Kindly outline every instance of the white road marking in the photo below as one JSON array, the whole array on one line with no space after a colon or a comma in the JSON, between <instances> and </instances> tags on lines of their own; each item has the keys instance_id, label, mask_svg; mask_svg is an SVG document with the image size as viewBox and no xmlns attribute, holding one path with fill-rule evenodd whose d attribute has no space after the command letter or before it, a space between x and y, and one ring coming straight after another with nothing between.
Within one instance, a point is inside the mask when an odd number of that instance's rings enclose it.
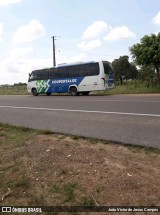
<instances>
[{"instance_id":1,"label":"white road marking","mask_svg":"<svg viewBox=\"0 0 160 215\"><path fill-rule=\"evenodd\" d=\"M21 109L36 110L40 110L55 111L71 112L89 113L93 113L104 114L108 114L123 115L138 116L147 116L156 117L160 117L160 115L158 114L150 114L134 113L130 113L118 112L114 112L98 111L83 110L79 110L65 109L60 109L44 108L28 107L24 107L8 106L0 106L0 108L4 108L17 109Z\"/></svg>"},{"instance_id":2,"label":"white road marking","mask_svg":"<svg viewBox=\"0 0 160 215\"><path fill-rule=\"evenodd\" d=\"M145 102L150 103L148 102L154 103L158 103L156 102L160 103L160 101L153 101L139 100L115 100L111 99L113 100L85 100L88 101L94 101L98 102L99 101L106 102L110 101L108 102L142 102L147 103ZM83 100L82 100L80 101L85 101ZM78 101L78 100L77 99L77 101Z\"/></svg>"},{"instance_id":3,"label":"white road marking","mask_svg":"<svg viewBox=\"0 0 160 215\"><path fill-rule=\"evenodd\" d=\"M56 98L57 96L53 97L55 96L46 97L46 96L39 96L38 99L39 101L40 99L44 100L44 97L45 97L45 100L51 100L53 99L55 101L71 101L76 102L74 101L79 102L135 102L152 103L160 103L160 100L138 100L134 99L130 100L124 99L98 99L100 100L96 99L92 100L91 97L87 97L90 98L86 100L79 97L70 98L70 96L67 96L67 98ZM24 97L24 95L11 95L13 96L7 95L0 95L0 101L1 99L6 100L7 100L9 99L4 97L6 96L10 97L9 96L14 99L15 99L14 97L18 97L17 96L20 98L16 98L17 99L23 99ZM25 95L25 97L32 97L29 95ZM33 96L32 98L35 100L35 99Z\"/></svg>"},{"instance_id":4,"label":"white road marking","mask_svg":"<svg viewBox=\"0 0 160 215\"><path fill-rule=\"evenodd\" d=\"M53 99L55 101L69 101L73 102L71 101L76 102L136 102L151 103L160 103L160 101L155 101L149 100L151 101L141 100L115 100L111 99L105 100L90 100L92 99L84 100L75 98L73 99L68 99L70 98L66 99L56 99L52 97L48 98L45 98L45 100L49 100ZM44 101L44 96L43 99Z\"/></svg>"}]
</instances>

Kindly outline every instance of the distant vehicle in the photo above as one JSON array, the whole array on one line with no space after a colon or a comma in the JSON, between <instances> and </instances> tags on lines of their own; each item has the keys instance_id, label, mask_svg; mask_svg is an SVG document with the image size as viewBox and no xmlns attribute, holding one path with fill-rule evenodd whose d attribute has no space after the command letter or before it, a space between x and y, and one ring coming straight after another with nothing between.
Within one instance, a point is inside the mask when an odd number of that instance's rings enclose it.
<instances>
[{"instance_id":1,"label":"distant vehicle","mask_svg":"<svg viewBox=\"0 0 160 215\"><path fill-rule=\"evenodd\" d=\"M114 74L111 63L107 61L100 61L96 62L92 61L92 62L79 63L73 64L65 64L54 67L47 69L36 70L32 72L29 76L27 87L28 92L31 92L35 97L39 94L43 94L50 95L53 93L69 93L74 96L81 94L84 95L88 95L92 91L102 91L114 88Z\"/></svg>"}]
</instances>

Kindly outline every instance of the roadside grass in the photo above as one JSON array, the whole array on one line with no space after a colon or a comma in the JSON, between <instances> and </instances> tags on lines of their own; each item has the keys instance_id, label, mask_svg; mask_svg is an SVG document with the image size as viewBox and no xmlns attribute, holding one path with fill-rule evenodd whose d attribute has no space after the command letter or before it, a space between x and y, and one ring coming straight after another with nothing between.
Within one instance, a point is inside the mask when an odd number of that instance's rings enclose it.
<instances>
[{"instance_id":1,"label":"roadside grass","mask_svg":"<svg viewBox=\"0 0 160 215\"><path fill-rule=\"evenodd\" d=\"M160 154L160 148L147 147L134 145L128 145L130 144L127 145L126 143L126 147L131 151L135 153L139 153L140 152L148 154Z\"/></svg>"},{"instance_id":2,"label":"roadside grass","mask_svg":"<svg viewBox=\"0 0 160 215\"><path fill-rule=\"evenodd\" d=\"M96 206L95 202L94 202L93 198L89 197L82 197L81 200L83 206Z\"/></svg>"},{"instance_id":3,"label":"roadside grass","mask_svg":"<svg viewBox=\"0 0 160 215\"><path fill-rule=\"evenodd\" d=\"M69 136L71 139L75 140L75 141L80 139L82 140L86 140L86 139L92 144L97 144L97 142L100 142L105 145L110 144L118 145L120 144L126 147L133 152L142 152L149 153L160 154L160 150L159 148L140 146L138 145L126 144L114 141L109 141L101 139L73 135L69 135L56 132L56 133L49 130L37 130L26 127L20 126L14 126L7 124L0 123L0 138L4 139L2 140L4 141L0 141L0 145L3 144L10 144L15 147L21 146L33 138L37 135L41 135L40 134L49 136L50 135L58 135L58 140L62 140ZM68 146L68 143L66 143L65 146Z\"/></svg>"},{"instance_id":4,"label":"roadside grass","mask_svg":"<svg viewBox=\"0 0 160 215\"><path fill-rule=\"evenodd\" d=\"M61 187L57 184L53 184L55 185L52 185L49 189L50 192L54 194L59 193L61 191Z\"/></svg>"},{"instance_id":5,"label":"roadside grass","mask_svg":"<svg viewBox=\"0 0 160 215\"><path fill-rule=\"evenodd\" d=\"M160 86L153 86L155 85L146 86L148 85L147 82L138 80L135 81L137 82L133 81L129 81L122 85L117 84L115 89L113 89L106 91L98 91L93 93L96 95L105 95L112 94L110 95L119 94L131 94L136 93L134 94L153 93L160 93ZM0 86L0 95L30 95L32 94L27 92L27 87L25 86ZM59 94L52 94L55 95L61 95ZM66 94L60 94L63 95L68 95Z\"/></svg>"},{"instance_id":6,"label":"roadside grass","mask_svg":"<svg viewBox=\"0 0 160 215\"><path fill-rule=\"evenodd\" d=\"M64 202L73 201L75 200L75 192L76 184L74 183L68 182L70 183L67 183L63 185L64 195Z\"/></svg>"},{"instance_id":7,"label":"roadside grass","mask_svg":"<svg viewBox=\"0 0 160 215\"><path fill-rule=\"evenodd\" d=\"M68 170L64 168L60 171L59 176L62 175L66 175L68 171Z\"/></svg>"},{"instance_id":8,"label":"roadside grass","mask_svg":"<svg viewBox=\"0 0 160 215\"><path fill-rule=\"evenodd\" d=\"M29 95L31 94L27 92L27 86L16 86L10 85L12 86L0 86L0 95Z\"/></svg>"},{"instance_id":9,"label":"roadside grass","mask_svg":"<svg viewBox=\"0 0 160 215\"><path fill-rule=\"evenodd\" d=\"M25 189L29 188L29 181L25 176L24 174L21 179L20 177L17 181L17 179L14 181L10 181L7 185L11 188L25 188Z\"/></svg>"},{"instance_id":10,"label":"roadside grass","mask_svg":"<svg viewBox=\"0 0 160 215\"><path fill-rule=\"evenodd\" d=\"M98 93L114 95L115 94L140 94L155 93L160 93L160 85L159 87L157 86L152 87L148 88L144 85L139 86L141 87L138 87L134 88L136 87L132 84L130 83L127 85L117 85L116 88L112 89L107 91L99 92Z\"/></svg>"},{"instance_id":11,"label":"roadside grass","mask_svg":"<svg viewBox=\"0 0 160 215\"><path fill-rule=\"evenodd\" d=\"M79 137L78 136L56 133L49 131L41 131L23 127L18 127L0 123L0 199L7 191L9 187L12 192L3 200L2 205L43 205L68 206L72 205L87 206L96 206L98 201L99 205L107 204L132 205L133 202L138 205L142 205L142 198L144 205L155 205L160 203L158 191L158 184L160 179L158 179L160 159L160 149L114 143L108 141L91 138ZM49 215L54 213L45 213ZM154 195L150 192L154 192Z\"/></svg>"},{"instance_id":12,"label":"roadside grass","mask_svg":"<svg viewBox=\"0 0 160 215\"><path fill-rule=\"evenodd\" d=\"M29 139L33 137L40 132L29 128L23 127L9 126L11 125L5 124L1 124L0 122L0 139L1 137L3 141L0 141L0 145L3 144L11 144L13 148L14 147L17 147L24 144Z\"/></svg>"},{"instance_id":13,"label":"roadside grass","mask_svg":"<svg viewBox=\"0 0 160 215\"><path fill-rule=\"evenodd\" d=\"M87 139L90 143L91 144L96 144L99 142L100 142L105 145L110 144L118 145L120 144L126 147L131 151L135 153L143 152L148 154L151 153L156 154L160 154L160 149L158 148L141 146L137 145L127 144L122 144L124 143L102 140L95 138L87 137L72 135L68 135L60 133L56 133L49 130L36 130L25 127L13 126L8 124L4 124L0 123L0 139L1 137L3 141L0 141L0 145L3 144L9 144L13 147L17 147L22 146L31 140L37 135L42 134L49 136L50 135L54 135L54 134L58 135L58 141L64 140L66 137L70 136L71 139L75 140L75 141L80 139L83 140ZM63 169L62 171L61 169L61 174L65 174L67 171L67 169ZM65 143L66 148L68 144L69 143ZM104 150L102 149L100 148L100 150ZM45 140L48 141L48 139Z\"/></svg>"}]
</instances>

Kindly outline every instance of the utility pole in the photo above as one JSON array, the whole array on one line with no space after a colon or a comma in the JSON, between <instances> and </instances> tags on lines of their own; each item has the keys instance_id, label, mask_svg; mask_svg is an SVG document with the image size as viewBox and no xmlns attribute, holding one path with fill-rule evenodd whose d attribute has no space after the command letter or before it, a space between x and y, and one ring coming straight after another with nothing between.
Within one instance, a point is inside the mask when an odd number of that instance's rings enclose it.
<instances>
[{"instance_id":1,"label":"utility pole","mask_svg":"<svg viewBox=\"0 0 160 215\"><path fill-rule=\"evenodd\" d=\"M50 38L53 38L53 67L57 66L56 65L56 61L55 52L55 36L54 36Z\"/></svg>"}]
</instances>

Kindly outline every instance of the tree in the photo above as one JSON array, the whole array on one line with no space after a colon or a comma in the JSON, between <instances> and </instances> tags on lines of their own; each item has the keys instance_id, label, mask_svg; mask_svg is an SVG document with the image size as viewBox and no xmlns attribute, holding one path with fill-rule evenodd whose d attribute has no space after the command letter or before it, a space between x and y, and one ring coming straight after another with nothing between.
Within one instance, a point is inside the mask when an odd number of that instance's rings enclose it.
<instances>
[{"instance_id":1,"label":"tree","mask_svg":"<svg viewBox=\"0 0 160 215\"><path fill-rule=\"evenodd\" d=\"M138 43L130 47L130 51L133 58L137 65L144 66L153 66L156 72L157 80L158 78L158 82L160 85L160 33L157 34L159 35L151 34L151 36L145 35L140 41L140 43Z\"/></svg>"},{"instance_id":2,"label":"tree","mask_svg":"<svg viewBox=\"0 0 160 215\"><path fill-rule=\"evenodd\" d=\"M154 78L155 76L155 69L151 66L147 66L146 65L142 66L139 70L138 77L140 80L148 80L149 79L150 80Z\"/></svg>"},{"instance_id":3,"label":"tree","mask_svg":"<svg viewBox=\"0 0 160 215\"><path fill-rule=\"evenodd\" d=\"M127 56L121 56L119 59L115 59L112 63L113 68L115 72L115 74L116 80L120 80L121 84L123 84L123 79L131 79L136 78L136 77L138 73L138 72L135 65L129 62L129 57Z\"/></svg>"},{"instance_id":4,"label":"tree","mask_svg":"<svg viewBox=\"0 0 160 215\"><path fill-rule=\"evenodd\" d=\"M136 79L138 76L138 70L135 64L133 62L131 63L130 64L130 73L129 78L132 79Z\"/></svg>"}]
</instances>

